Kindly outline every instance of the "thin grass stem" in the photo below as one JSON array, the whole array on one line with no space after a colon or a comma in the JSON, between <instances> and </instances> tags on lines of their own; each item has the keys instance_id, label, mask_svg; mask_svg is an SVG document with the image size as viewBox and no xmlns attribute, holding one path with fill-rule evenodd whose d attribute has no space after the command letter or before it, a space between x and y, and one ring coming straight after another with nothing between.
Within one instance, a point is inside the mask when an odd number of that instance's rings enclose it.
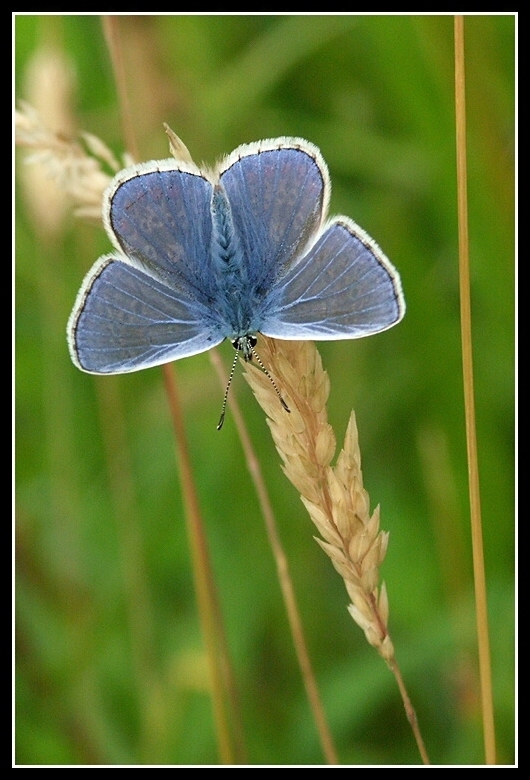
<instances>
[{"instance_id":1,"label":"thin grass stem","mask_svg":"<svg viewBox=\"0 0 530 780\"><path fill-rule=\"evenodd\" d=\"M324 755L329 764L339 764L338 757L331 733L328 725L308 650L302 623L290 574L288 561L282 545L274 514L257 455L253 446L236 398L233 392L228 398L228 402L244 452L248 469L255 487L277 569L279 581L283 596L294 645L306 692L313 715ZM227 386L227 376L218 354L213 350L210 354L212 364L217 372L222 388Z\"/></svg>"},{"instance_id":2,"label":"thin grass stem","mask_svg":"<svg viewBox=\"0 0 530 780\"><path fill-rule=\"evenodd\" d=\"M186 441L186 436L175 378L170 364L166 364L162 368L175 436L175 444L178 455L179 466L193 566L198 608L202 630L207 652L211 677L213 711L221 760L225 764L236 764L236 751L232 741L226 699L223 671L230 667L225 650L226 644L222 639L224 633L219 631L222 621L205 534Z\"/></svg>"},{"instance_id":3,"label":"thin grass stem","mask_svg":"<svg viewBox=\"0 0 530 780\"><path fill-rule=\"evenodd\" d=\"M471 525L480 678L486 764L496 764L495 732L494 723L486 586L483 546L476 430L472 352L471 313L467 188L466 121L465 84L464 17L459 15L454 17L456 141L460 292L463 375Z\"/></svg>"}]
</instances>

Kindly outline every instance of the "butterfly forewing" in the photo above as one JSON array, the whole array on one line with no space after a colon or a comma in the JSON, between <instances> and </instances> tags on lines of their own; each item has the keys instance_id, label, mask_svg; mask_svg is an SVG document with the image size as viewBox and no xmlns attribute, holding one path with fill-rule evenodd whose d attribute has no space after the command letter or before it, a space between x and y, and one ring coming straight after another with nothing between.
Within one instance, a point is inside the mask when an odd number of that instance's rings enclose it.
<instances>
[{"instance_id":1,"label":"butterfly forewing","mask_svg":"<svg viewBox=\"0 0 530 780\"><path fill-rule=\"evenodd\" d=\"M250 285L272 284L274 279L281 277L316 235L324 218L328 195L328 177L325 165L317 150L308 144L306 150L296 145L297 139L284 140L248 145L235 150L221 169L220 181L228 197L235 229L242 248L242 256L247 266Z\"/></svg>"},{"instance_id":2,"label":"butterfly forewing","mask_svg":"<svg viewBox=\"0 0 530 780\"><path fill-rule=\"evenodd\" d=\"M108 214L107 225L116 238L116 243L125 255L166 283L189 293L190 297L209 295L211 278L209 261L212 225L210 208L212 184L200 174L178 169L175 162L162 162L157 164L140 166L126 172L127 177L115 185L108 194Z\"/></svg>"}]
</instances>

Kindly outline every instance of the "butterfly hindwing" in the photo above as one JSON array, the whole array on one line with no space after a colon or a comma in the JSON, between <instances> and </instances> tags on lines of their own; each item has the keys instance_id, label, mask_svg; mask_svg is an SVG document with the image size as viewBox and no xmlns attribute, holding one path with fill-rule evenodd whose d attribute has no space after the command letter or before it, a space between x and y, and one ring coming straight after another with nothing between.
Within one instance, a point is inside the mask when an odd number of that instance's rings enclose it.
<instances>
[{"instance_id":1,"label":"butterfly hindwing","mask_svg":"<svg viewBox=\"0 0 530 780\"><path fill-rule=\"evenodd\" d=\"M275 297L276 303L262 329L262 333L276 338L330 340L361 337L382 331L397 323L404 315L404 301L398 275L377 245L362 229L346 217L337 217L329 224L315 244L279 283Z\"/></svg>"},{"instance_id":2,"label":"butterfly hindwing","mask_svg":"<svg viewBox=\"0 0 530 780\"><path fill-rule=\"evenodd\" d=\"M195 354L209 349L222 341L222 337L209 328L205 312L174 290L135 267L112 256L105 256L97 262L85 280L68 324L69 345L73 362L81 369L93 373L122 373L150 367Z\"/></svg>"}]
</instances>

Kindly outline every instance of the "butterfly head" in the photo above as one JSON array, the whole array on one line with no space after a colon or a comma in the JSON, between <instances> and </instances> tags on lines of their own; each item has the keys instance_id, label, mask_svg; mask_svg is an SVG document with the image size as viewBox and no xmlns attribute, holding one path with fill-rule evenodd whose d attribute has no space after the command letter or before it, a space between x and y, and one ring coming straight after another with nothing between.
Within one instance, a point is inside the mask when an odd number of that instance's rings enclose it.
<instances>
[{"instance_id":1,"label":"butterfly head","mask_svg":"<svg viewBox=\"0 0 530 780\"><path fill-rule=\"evenodd\" d=\"M231 384L238 359L241 353L245 362L252 362L257 363L262 372L268 377L284 409L288 412L291 412L283 398L272 376L264 365L255 349L257 338L254 334L246 334L232 340L232 344L236 352L232 367L225 392L221 416L218 424L217 429L220 430L224 422L226 406L229 389Z\"/></svg>"},{"instance_id":2,"label":"butterfly head","mask_svg":"<svg viewBox=\"0 0 530 780\"><path fill-rule=\"evenodd\" d=\"M242 353L245 362L251 362L256 353L254 349L257 343L257 339L255 335L251 334L247 334L231 340L234 348L238 353Z\"/></svg>"}]
</instances>

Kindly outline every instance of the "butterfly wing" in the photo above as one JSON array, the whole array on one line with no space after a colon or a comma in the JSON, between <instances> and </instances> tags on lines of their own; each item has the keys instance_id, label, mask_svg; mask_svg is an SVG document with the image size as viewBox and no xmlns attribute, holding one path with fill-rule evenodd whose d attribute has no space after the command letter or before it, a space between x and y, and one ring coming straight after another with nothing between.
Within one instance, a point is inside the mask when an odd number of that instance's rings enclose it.
<instances>
[{"instance_id":1,"label":"butterfly wing","mask_svg":"<svg viewBox=\"0 0 530 780\"><path fill-rule=\"evenodd\" d=\"M210 208L212 185L194 166L170 161L162 161L134 166L121 172L112 182L104 197L104 217L107 230L120 255L100 258L85 279L68 324L69 345L73 361L83 370L95 373L119 373L137 370L204 351L223 340L222 326L215 314L215 285L210 270L211 213Z\"/></svg>"},{"instance_id":2,"label":"butterfly wing","mask_svg":"<svg viewBox=\"0 0 530 780\"><path fill-rule=\"evenodd\" d=\"M345 217L338 217L331 221L315 244L279 282L272 298L273 302L261 329L265 335L282 339L295 339L334 340L360 337L386 330L401 320L406 310L398 273L374 241L352 221Z\"/></svg>"},{"instance_id":3,"label":"butterfly wing","mask_svg":"<svg viewBox=\"0 0 530 780\"><path fill-rule=\"evenodd\" d=\"M210 208L212 185L195 166L170 160L137 165L125 170L114 179L105 196L104 209L105 224L113 244L139 267L175 288L181 289L191 298L203 296L211 291L210 259L209 255L211 240L212 224Z\"/></svg>"},{"instance_id":4,"label":"butterfly wing","mask_svg":"<svg viewBox=\"0 0 530 780\"><path fill-rule=\"evenodd\" d=\"M219 169L220 182L228 196L235 231L240 242L245 270L250 289L270 290L276 279L283 275L318 232L325 216L329 194L329 178L326 166L317 148L302 139L280 138L237 147Z\"/></svg>"},{"instance_id":5,"label":"butterfly wing","mask_svg":"<svg viewBox=\"0 0 530 780\"><path fill-rule=\"evenodd\" d=\"M405 308L398 274L376 244L353 222L342 216L323 226L331 187L326 166L317 148L302 139L280 138L239 147L218 167L218 181L201 173L193 164L170 160L134 166L118 174L105 194L104 213L106 228L120 255L100 258L85 279L68 324L69 345L74 364L92 373L118 373L136 370L205 351L221 342L225 337L258 330L275 338L326 339L354 338L387 329L402 318ZM229 211L221 210L217 226L222 235L212 237L212 196L214 183L225 196ZM232 275L225 275L224 262Z\"/></svg>"},{"instance_id":6,"label":"butterfly wing","mask_svg":"<svg viewBox=\"0 0 530 780\"><path fill-rule=\"evenodd\" d=\"M209 350L224 339L221 335L216 335L204 325L209 315L196 303L191 304L187 297L137 268L112 256L105 256L96 263L84 281L68 324L68 341L72 360L79 368L90 373L123 373L150 367Z\"/></svg>"}]
</instances>

